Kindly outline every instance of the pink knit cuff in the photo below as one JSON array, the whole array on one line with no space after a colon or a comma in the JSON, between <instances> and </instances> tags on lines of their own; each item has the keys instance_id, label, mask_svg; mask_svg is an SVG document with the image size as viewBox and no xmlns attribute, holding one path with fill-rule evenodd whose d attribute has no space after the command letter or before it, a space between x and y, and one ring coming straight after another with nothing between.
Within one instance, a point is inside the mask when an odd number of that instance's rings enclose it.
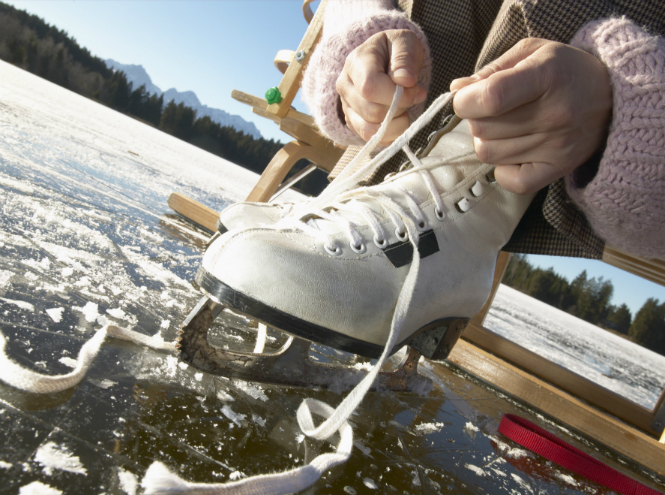
<instances>
[{"instance_id":1,"label":"pink knit cuff","mask_svg":"<svg viewBox=\"0 0 665 495\"><path fill-rule=\"evenodd\" d=\"M665 44L663 38L650 36L626 18L614 18L590 22L580 29L570 44L593 54L608 67L613 91L613 114L606 147L595 177L584 187L578 187L575 173L565 177L568 194L584 213L595 231L611 245L645 257L665 257Z\"/></svg>"},{"instance_id":2,"label":"pink knit cuff","mask_svg":"<svg viewBox=\"0 0 665 495\"><path fill-rule=\"evenodd\" d=\"M345 146L350 145L363 145L364 141L347 127L345 122L340 120L337 110L339 96L336 89L336 82L343 69L345 61L349 54L373 35L383 31L395 29L404 29L412 31L418 38L424 47L424 58L423 65L418 77L418 83L428 89L431 78L431 60L429 47L422 30L408 19L404 13L397 11L388 12L370 16L353 22L321 42L312 55L303 79L303 99L312 113L320 130L335 143ZM424 102L413 107L408 111L412 121L424 111Z\"/></svg>"}]
</instances>

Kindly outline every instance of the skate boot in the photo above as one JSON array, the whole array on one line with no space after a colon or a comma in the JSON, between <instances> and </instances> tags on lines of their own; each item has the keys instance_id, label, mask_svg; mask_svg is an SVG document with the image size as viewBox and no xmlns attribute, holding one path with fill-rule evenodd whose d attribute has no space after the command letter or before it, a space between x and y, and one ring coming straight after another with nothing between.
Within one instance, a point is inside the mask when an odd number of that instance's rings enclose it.
<instances>
[{"instance_id":1,"label":"skate boot","mask_svg":"<svg viewBox=\"0 0 665 495\"><path fill-rule=\"evenodd\" d=\"M490 293L496 259L501 247L506 244L534 195L521 196L504 190L493 179L494 167L480 162L476 157L468 124L463 122L438 141L427 157L421 159L411 156L414 166L375 186L348 191L317 209L299 213L299 218L287 217L268 227L253 228L217 239L206 252L196 278L202 289L214 299L288 333L345 351L373 358L379 357L387 343L394 314L414 260L414 249L420 255L418 273L411 274L413 285L402 323L391 347L391 353L408 343L430 358L445 358L454 343L446 333L454 328L457 337L468 319L480 311Z\"/></svg>"},{"instance_id":2,"label":"skate boot","mask_svg":"<svg viewBox=\"0 0 665 495\"><path fill-rule=\"evenodd\" d=\"M269 203L247 202L239 202L229 206L222 211L217 221L217 229L220 234L223 234L230 230L245 229L253 227L268 226L272 225L286 216L293 210L295 203L289 202L273 202Z\"/></svg>"}]
</instances>

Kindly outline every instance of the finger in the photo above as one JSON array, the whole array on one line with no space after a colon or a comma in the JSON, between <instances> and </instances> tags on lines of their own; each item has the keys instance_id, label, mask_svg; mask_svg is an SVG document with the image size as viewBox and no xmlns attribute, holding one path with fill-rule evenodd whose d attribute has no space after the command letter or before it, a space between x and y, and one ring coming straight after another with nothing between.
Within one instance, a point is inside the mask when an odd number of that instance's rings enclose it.
<instances>
[{"instance_id":1,"label":"finger","mask_svg":"<svg viewBox=\"0 0 665 495\"><path fill-rule=\"evenodd\" d=\"M368 122L360 117L353 109L343 104L347 125L351 130L365 141L369 141L378 131L380 124ZM380 144L387 145L391 143L405 131L410 124L409 114L405 113L400 116L393 119L387 129L383 139Z\"/></svg>"},{"instance_id":2,"label":"finger","mask_svg":"<svg viewBox=\"0 0 665 495\"><path fill-rule=\"evenodd\" d=\"M486 140L474 137L473 141L476 154L479 160L485 163L496 165L501 164L517 164L535 161L551 161L551 149L552 145L547 142L552 137L547 134L543 133L531 134L514 138L493 140Z\"/></svg>"},{"instance_id":3,"label":"finger","mask_svg":"<svg viewBox=\"0 0 665 495\"><path fill-rule=\"evenodd\" d=\"M563 176L558 168L548 163L534 162L529 163L504 165L498 165L495 170L494 175L499 185L508 191L520 194L527 194L535 192L539 190Z\"/></svg>"},{"instance_id":4,"label":"finger","mask_svg":"<svg viewBox=\"0 0 665 495\"><path fill-rule=\"evenodd\" d=\"M424 51L421 43L415 34L408 30L392 30L387 33L388 45L390 56L390 63L388 73L393 82L406 88L410 88L416 85L418 80L418 75L422 67L424 56Z\"/></svg>"},{"instance_id":5,"label":"finger","mask_svg":"<svg viewBox=\"0 0 665 495\"><path fill-rule=\"evenodd\" d=\"M454 109L456 114L463 119L492 117L502 115L518 107L534 101L545 93L548 88L546 73L532 64L527 60L510 69L503 70L459 90L454 99Z\"/></svg>"},{"instance_id":6,"label":"finger","mask_svg":"<svg viewBox=\"0 0 665 495\"><path fill-rule=\"evenodd\" d=\"M391 60L391 49L385 33L379 33L352 52L346 60L342 75L338 79L338 91L348 91L353 88L361 98L371 102L389 106L395 93L395 82L385 70ZM399 105L403 107L409 107L425 100L427 95L426 89L417 84L406 88ZM401 78L397 78L400 82L404 82ZM345 94L348 100L350 95ZM348 77L348 81L344 80Z\"/></svg>"},{"instance_id":7,"label":"finger","mask_svg":"<svg viewBox=\"0 0 665 495\"><path fill-rule=\"evenodd\" d=\"M561 106L543 105L543 100L539 98L533 102L521 106L500 116L469 119L469 126L473 136L485 140L492 140L514 138L534 134L548 132L558 129L567 124L562 117L565 111Z\"/></svg>"},{"instance_id":8,"label":"finger","mask_svg":"<svg viewBox=\"0 0 665 495\"><path fill-rule=\"evenodd\" d=\"M356 92L349 93L348 97L340 96L342 103L343 109L346 107L350 108L364 120L370 123L380 124L385 120L389 107L385 105L382 105L370 102L359 97ZM398 117L409 110L406 108L398 108L394 118Z\"/></svg>"},{"instance_id":9,"label":"finger","mask_svg":"<svg viewBox=\"0 0 665 495\"><path fill-rule=\"evenodd\" d=\"M451 91L458 90L480 80L485 79L493 74L513 67L530 56L543 46L551 41L548 40L535 38L526 38L517 43L501 56L488 64L471 76L456 79L451 82L450 87Z\"/></svg>"}]
</instances>

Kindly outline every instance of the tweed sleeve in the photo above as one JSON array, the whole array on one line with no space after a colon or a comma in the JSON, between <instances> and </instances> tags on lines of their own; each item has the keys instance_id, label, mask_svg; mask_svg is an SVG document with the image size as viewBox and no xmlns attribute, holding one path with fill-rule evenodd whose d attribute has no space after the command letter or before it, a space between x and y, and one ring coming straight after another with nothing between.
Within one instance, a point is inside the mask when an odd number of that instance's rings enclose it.
<instances>
[{"instance_id":1,"label":"tweed sleeve","mask_svg":"<svg viewBox=\"0 0 665 495\"><path fill-rule=\"evenodd\" d=\"M595 232L611 245L635 254L647 257L665 257L665 40L661 37L649 35L626 18L611 18L589 22L579 30L570 44L591 53L604 63L608 69L613 91L613 113L606 146L596 174L588 184L583 184L579 170L566 177L567 192L573 201L583 211Z\"/></svg>"},{"instance_id":2,"label":"tweed sleeve","mask_svg":"<svg viewBox=\"0 0 665 495\"><path fill-rule=\"evenodd\" d=\"M425 37L421 29L402 12L395 9L393 0L330 0L326 6L322 39L312 55L303 77L302 96L322 132L337 144L346 145L361 145L365 142L349 129L338 114L338 102L339 96L336 90L336 80L341 73L346 59L353 50L375 34L383 31L395 29L406 29L414 32L423 45L425 53L423 65L418 78L418 83L428 89L431 77L431 64L430 51ZM424 109L424 103L411 107L408 113L413 121Z\"/></svg>"}]
</instances>

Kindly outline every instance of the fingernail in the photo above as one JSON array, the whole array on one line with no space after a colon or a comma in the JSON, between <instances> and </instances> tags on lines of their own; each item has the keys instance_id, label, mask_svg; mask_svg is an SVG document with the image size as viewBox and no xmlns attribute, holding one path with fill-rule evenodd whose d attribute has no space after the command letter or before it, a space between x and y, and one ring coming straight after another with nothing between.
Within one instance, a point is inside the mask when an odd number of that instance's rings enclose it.
<instances>
[{"instance_id":1,"label":"fingernail","mask_svg":"<svg viewBox=\"0 0 665 495\"><path fill-rule=\"evenodd\" d=\"M412 78L414 77L412 73L409 70L405 69L397 69L394 73L395 78L396 77L403 78Z\"/></svg>"}]
</instances>

